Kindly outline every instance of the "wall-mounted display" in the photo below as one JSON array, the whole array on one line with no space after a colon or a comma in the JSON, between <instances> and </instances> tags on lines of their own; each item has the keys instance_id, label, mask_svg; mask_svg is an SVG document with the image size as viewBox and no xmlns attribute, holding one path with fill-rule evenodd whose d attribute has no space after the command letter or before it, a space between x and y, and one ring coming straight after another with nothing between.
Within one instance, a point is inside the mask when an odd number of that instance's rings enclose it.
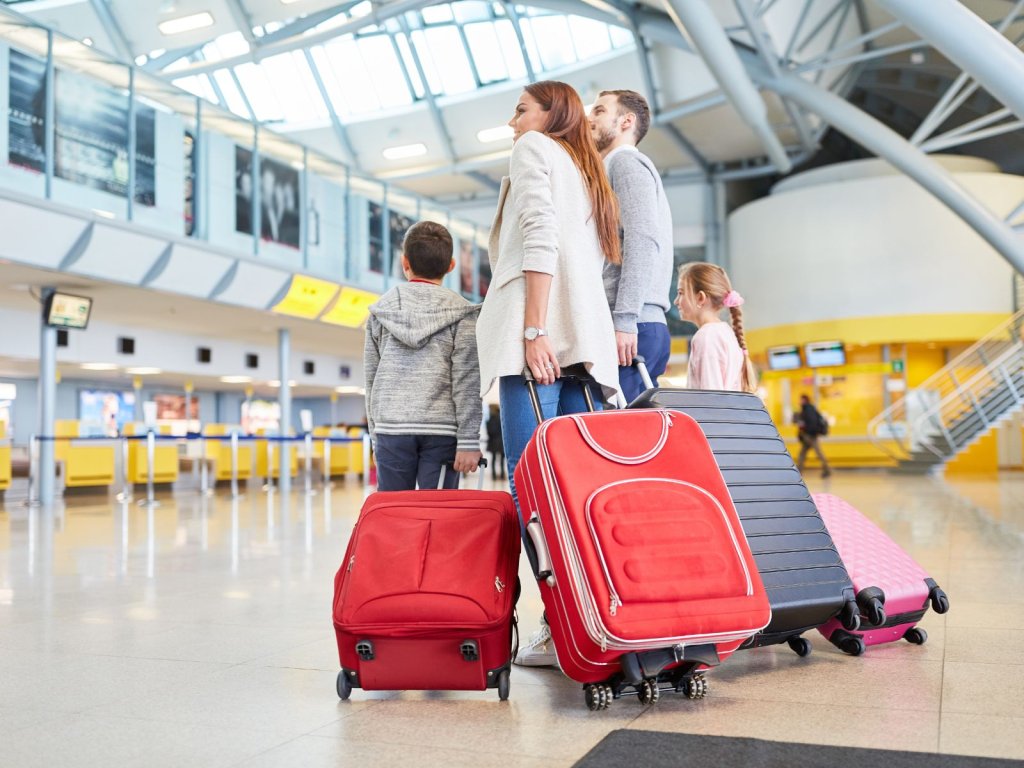
<instances>
[{"instance_id":1,"label":"wall-mounted display","mask_svg":"<svg viewBox=\"0 0 1024 768\"><path fill-rule=\"evenodd\" d=\"M130 391L111 391L83 389L79 391L79 402L78 417L80 421L102 424L104 432L109 436L116 436L122 432L125 423L134 419L135 394Z\"/></svg>"},{"instance_id":2,"label":"wall-mounted display","mask_svg":"<svg viewBox=\"0 0 1024 768\"><path fill-rule=\"evenodd\" d=\"M391 274L395 279L405 279L401 261L402 246L405 235L415 222L413 218L392 210L389 215Z\"/></svg>"},{"instance_id":3,"label":"wall-mounted display","mask_svg":"<svg viewBox=\"0 0 1024 768\"><path fill-rule=\"evenodd\" d=\"M804 348L806 362L808 367L815 368L845 365L846 359L844 344L840 341L826 341L824 342L814 342L806 344Z\"/></svg>"},{"instance_id":4,"label":"wall-mounted display","mask_svg":"<svg viewBox=\"0 0 1024 768\"><path fill-rule=\"evenodd\" d=\"M156 406L156 414L157 424L170 426L172 434L183 435L191 431L198 431L200 427L199 414L199 398L193 395L188 398L188 408L186 413L186 399L184 394L173 394L165 393L153 395L153 401Z\"/></svg>"},{"instance_id":5,"label":"wall-mounted display","mask_svg":"<svg viewBox=\"0 0 1024 768\"><path fill-rule=\"evenodd\" d=\"M46 62L11 49L9 53L9 104L8 115L9 147L8 160L10 164L27 168L42 173L45 162L45 132Z\"/></svg>"},{"instance_id":6,"label":"wall-mounted display","mask_svg":"<svg viewBox=\"0 0 1024 768\"><path fill-rule=\"evenodd\" d=\"M785 345L767 348L767 354L768 368L771 370L794 370L802 367L802 362L798 345Z\"/></svg>"},{"instance_id":7,"label":"wall-mounted display","mask_svg":"<svg viewBox=\"0 0 1024 768\"><path fill-rule=\"evenodd\" d=\"M261 156L259 164L260 213L261 239L295 248L299 247L300 216L299 209L299 173L297 169L268 157ZM236 231L247 234L253 234L252 217L252 204L254 184L252 176L253 154L251 150L236 145L235 153L236 201Z\"/></svg>"},{"instance_id":8,"label":"wall-mounted display","mask_svg":"<svg viewBox=\"0 0 1024 768\"><path fill-rule=\"evenodd\" d=\"M44 321L49 327L83 329L87 327L91 311L92 299L58 292L54 292L49 295L44 303Z\"/></svg>"},{"instance_id":9,"label":"wall-mounted display","mask_svg":"<svg viewBox=\"0 0 1024 768\"><path fill-rule=\"evenodd\" d=\"M278 430L280 426L280 404L275 401L254 399L243 401L241 408L241 416L240 423L244 433L253 434L262 429L269 430Z\"/></svg>"}]
</instances>

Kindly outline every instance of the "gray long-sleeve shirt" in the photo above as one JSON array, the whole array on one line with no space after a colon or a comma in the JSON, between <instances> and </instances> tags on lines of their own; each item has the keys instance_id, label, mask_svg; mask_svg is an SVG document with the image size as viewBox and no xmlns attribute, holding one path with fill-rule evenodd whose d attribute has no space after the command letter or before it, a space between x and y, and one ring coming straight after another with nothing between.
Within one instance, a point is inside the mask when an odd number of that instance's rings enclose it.
<instances>
[{"instance_id":1,"label":"gray long-sleeve shirt","mask_svg":"<svg viewBox=\"0 0 1024 768\"><path fill-rule=\"evenodd\" d=\"M670 209L659 174L650 159L634 147L626 146L612 151L604 160L613 190L619 200L623 259L621 266L605 262L603 279L616 331L637 333L637 324L641 322L666 323L665 313L670 307L670 296L673 279L673 229Z\"/></svg>"},{"instance_id":2,"label":"gray long-sleeve shirt","mask_svg":"<svg viewBox=\"0 0 1024 768\"><path fill-rule=\"evenodd\" d=\"M365 337L366 409L370 434L433 435L456 436L458 451L478 451L482 412L479 369L475 330L479 308L446 288L428 283L412 282L392 288L371 306Z\"/></svg>"}]
</instances>

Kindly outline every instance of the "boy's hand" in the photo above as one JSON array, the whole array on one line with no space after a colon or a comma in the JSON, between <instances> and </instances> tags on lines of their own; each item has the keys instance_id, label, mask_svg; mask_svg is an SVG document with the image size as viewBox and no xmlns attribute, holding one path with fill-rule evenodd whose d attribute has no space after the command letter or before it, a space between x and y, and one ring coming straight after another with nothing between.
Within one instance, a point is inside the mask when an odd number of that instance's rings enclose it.
<instances>
[{"instance_id":1,"label":"boy's hand","mask_svg":"<svg viewBox=\"0 0 1024 768\"><path fill-rule=\"evenodd\" d=\"M455 456L454 465L454 470L457 472L467 473L476 471L482 456L482 452L478 451L458 451Z\"/></svg>"}]
</instances>

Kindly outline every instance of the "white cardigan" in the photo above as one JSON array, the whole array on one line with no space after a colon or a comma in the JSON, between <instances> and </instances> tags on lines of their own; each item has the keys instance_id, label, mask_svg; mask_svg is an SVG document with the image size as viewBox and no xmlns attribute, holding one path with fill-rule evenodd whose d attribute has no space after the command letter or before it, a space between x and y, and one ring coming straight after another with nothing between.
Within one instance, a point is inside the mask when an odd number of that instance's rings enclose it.
<instances>
[{"instance_id":1,"label":"white cardigan","mask_svg":"<svg viewBox=\"0 0 1024 768\"><path fill-rule=\"evenodd\" d=\"M477 323L482 395L488 391L497 377L522 374L525 364L523 332L525 311L525 270L552 274L546 329L560 367L583 362L602 387L605 400L612 401L618 391L618 365L612 318L602 282L604 259L586 185L570 156L557 142L542 133L529 131L516 140L510 159L510 176L502 180L497 211L490 234L489 251L492 279Z\"/></svg>"}]
</instances>

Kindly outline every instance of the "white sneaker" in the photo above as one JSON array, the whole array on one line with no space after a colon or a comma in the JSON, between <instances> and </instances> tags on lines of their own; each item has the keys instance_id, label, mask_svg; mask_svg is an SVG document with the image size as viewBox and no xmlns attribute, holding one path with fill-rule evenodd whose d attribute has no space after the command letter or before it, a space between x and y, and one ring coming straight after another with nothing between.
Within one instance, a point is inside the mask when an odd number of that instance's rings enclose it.
<instances>
[{"instance_id":1,"label":"white sneaker","mask_svg":"<svg viewBox=\"0 0 1024 768\"><path fill-rule=\"evenodd\" d=\"M528 640L525 645L521 647L513 663L520 666L542 667L549 666L559 666L552 641L550 629L546 622L542 622L540 627Z\"/></svg>"}]
</instances>

